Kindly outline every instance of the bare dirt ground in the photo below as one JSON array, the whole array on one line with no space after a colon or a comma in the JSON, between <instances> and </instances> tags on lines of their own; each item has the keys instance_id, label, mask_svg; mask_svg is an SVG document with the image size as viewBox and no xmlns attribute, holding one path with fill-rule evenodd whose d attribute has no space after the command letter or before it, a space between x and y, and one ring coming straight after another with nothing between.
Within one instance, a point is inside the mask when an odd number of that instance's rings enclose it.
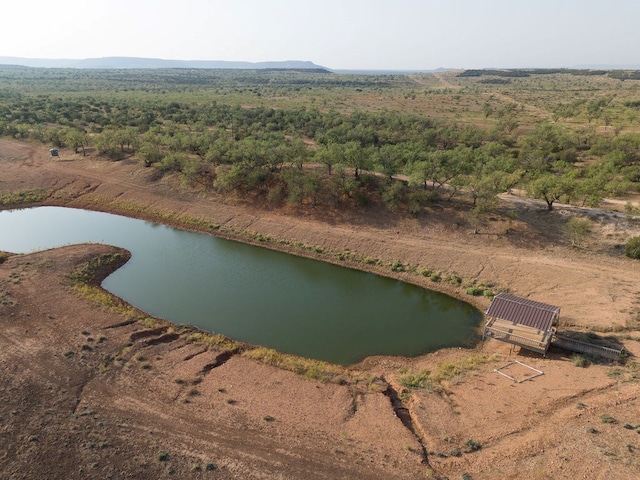
<instances>
[{"instance_id":1,"label":"bare dirt ground","mask_svg":"<svg viewBox=\"0 0 640 480\"><path fill-rule=\"evenodd\" d=\"M28 255L9 256L0 269L0 478L471 478L475 479L640 478L640 391L635 361L640 352L636 325L640 304L640 267L621 254L620 246L639 229L623 215L562 208L551 215L534 202L505 198L503 208L517 208L516 220L496 215L474 236L458 213L439 208L417 218L400 218L378 211L320 214L308 209L275 210L183 187L173 177L156 178L135 159L113 162L63 152L60 159L50 160L45 148L4 139L0 141L0 189L2 193L42 189L48 194L43 203L97 209L159 220L161 214L193 215L221 226L219 233L247 241L255 233L295 244L317 245L325 252L357 252L363 256L456 274L468 281L484 281L518 295L561 306L561 330L619 331L614 340L633 355L626 365L575 366L569 353L552 349L546 359L490 340L473 350L453 349L413 358L372 357L352 368L385 379L365 389L314 381L237 355L223 356L168 330L154 331L94 304L71 289L65 274L87 259L114 250L106 246L74 246ZM438 370L481 354L491 355L491 359L433 389L404 390L398 380L401 371ZM588 213L594 220L593 232L575 248L569 248L562 232L563 217ZM517 384L493 371L515 358L542 371L545 375ZM486 310L488 299L466 296L461 288L400 272L397 277L461 297ZM521 377L531 374L518 364L509 373ZM368 266L369 270L390 274L387 268Z\"/></svg>"}]
</instances>

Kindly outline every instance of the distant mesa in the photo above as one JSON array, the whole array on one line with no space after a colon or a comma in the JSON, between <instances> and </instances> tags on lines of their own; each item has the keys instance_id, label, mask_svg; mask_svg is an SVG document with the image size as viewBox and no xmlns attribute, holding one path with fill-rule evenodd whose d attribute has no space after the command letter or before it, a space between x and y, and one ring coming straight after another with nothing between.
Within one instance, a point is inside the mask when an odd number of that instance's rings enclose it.
<instances>
[{"instance_id":1,"label":"distant mesa","mask_svg":"<svg viewBox=\"0 0 640 480\"><path fill-rule=\"evenodd\" d=\"M244 69L255 70L270 69L321 70L329 72L328 68L317 65L309 61L282 61L260 62L224 61L188 60L170 60L149 58L127 57L110 57L75 60L71 59L43 59L16 57L0 57L0 65L5 65L40 68L116 69L151 69L174 68L201 69Z\"/></svg>"}]
</instances>

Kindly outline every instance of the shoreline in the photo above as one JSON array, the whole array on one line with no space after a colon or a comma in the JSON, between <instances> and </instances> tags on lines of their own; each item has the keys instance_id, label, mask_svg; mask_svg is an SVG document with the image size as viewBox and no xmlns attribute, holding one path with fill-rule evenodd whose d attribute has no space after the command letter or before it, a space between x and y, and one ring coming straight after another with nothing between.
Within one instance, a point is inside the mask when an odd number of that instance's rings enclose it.
<instances>
[{"instance_id":1,"label":"shoreline","mask_svg":"<svg viewBox=\"0 0 640 480\"><path fill-rule=\"evenodd\" d=\"M419 218L398 218L384 212L352 212L348 215L323 216L295 209L261 210L233 199L218 201L213 193L184 190L170 176L156 181L137 162L109 162L79 157L63 162L49 161L45 148L0 138L1 187L8 192L40 189L49 195L44 204L103 210L132 217L125 207L145 210L135 217L169 224L182 217L193 231L202 217L216 234L317 259L402 280L433 290L455 288L465 302L489 303L485 297L470 297L459 287L408 272L391 272L391 264L451 273L476 284L490 283L536 300L561 305L561 328L615 335L632 355L627 364L574 364L572 355L552 349L545 358L490 340L477 349L448 349L413 358L371 356L353 368L365 374L352 383L328 382L310 378L295 363L289 370L244 356L231 345L212 347L203 340L183 335L174 326L130 322L121 312L111 311L82 297L70 287L65 273L96 256L113 253L113 248L101 245L69 246L25 256L9 256L0 266L0 380L7 387L0 392L0 470L16 476L34 477L46 471L59 478L105 478L128 474L157 478L364 478L459 478L464 472L476 479L502 478L529 479L541 474L553 478L637 478L640 470L635 453L637 424L640 339L630 320L640 312L640 270L634 262L611 253L629 232L626 224L595 224L591 248L571 249L556 243L561 216L524 208L512 224L497 217L480 236L456 227L449 211L433 209ZM515 384L493 370L517 358L545 375Z\"/></svg>"}]
</instances>

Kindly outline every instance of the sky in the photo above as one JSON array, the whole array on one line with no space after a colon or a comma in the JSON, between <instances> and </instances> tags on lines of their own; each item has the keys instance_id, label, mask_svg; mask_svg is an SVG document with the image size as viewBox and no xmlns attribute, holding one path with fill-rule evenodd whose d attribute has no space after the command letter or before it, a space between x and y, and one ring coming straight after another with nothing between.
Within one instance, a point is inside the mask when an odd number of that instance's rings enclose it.
<instances>
[{"instance_id":1,"label":"sky","mask_svg":"<svg viewBox=\"0 0 640 480\"><path fill-rule=\"evenodd\" d=\"M423 70L439 68L490 68L567 67L591 65L640 65L640 0L249 0L9 0L1 7L0 56L76 59L118 56L189 60L270 61L307 60L332 69Z\"/></svg>"}]
</instances>

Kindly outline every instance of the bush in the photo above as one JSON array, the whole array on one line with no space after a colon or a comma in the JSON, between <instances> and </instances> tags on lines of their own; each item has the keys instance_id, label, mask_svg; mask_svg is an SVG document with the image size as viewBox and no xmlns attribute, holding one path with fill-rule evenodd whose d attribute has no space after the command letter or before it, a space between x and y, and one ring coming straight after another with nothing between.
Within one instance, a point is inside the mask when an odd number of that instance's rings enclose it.
<instances>
[{"instance_id":1,"label":"bush","mask_svg":"<svg viewBox=\"0 0 640 480\"><path fill-rule=\"evenodd\" d=\"M565 226L566 233L570 240L573 246L575 246L590 233L592 226L593 225L591 221L585 218L575 217L571 217L568 221Z\"/></svg>"},{"instance_id":2,"label":"bush","mask_svg":"<svg viewBox=\"0 0 640 480\"><path fill-rule=\"evenodd\" d=\"M495 293L493 291L489 290L484 290L482 295L490 299L491 301L495 297Z\"/></svg>"},{"instance_id":3,"label":"bush","mask_svg":"<svg viewBox=\"0 0 640 480\"><path fill-rule=\"evenodd\" d=\"M631 237L627 242L625 246L625 252L627 257L634 259L640 259L640 236Z\"/></svg>"},{"instance_id":4,"label":"bush","mask_svg":"<svg viewBox=\"0 0 640 480\"><path fill-rule=\"evenodd\" d=\"M411 192L408 196L408 200L409 212L414 215L416 215L422 211L425 206L435 201L437 194L431 191L420 190Z\"/></svg>"},{"instance_id":5,"label":"bush","mask_svg":"<svg viewBox=\"0 0 640 480\"><path fill-rule=\"evenodd\" d=\"M466 289L466 293L469 295L478 296L482 295L484 293L484 289L477 287L473 286L475 287L469 287Z\"/></svg>"},{"instance_id":6,"label":"bush","mask_svg":"<svg viewBox=\"0 0 640 480\"><path fill-rule=\"evenodd\" d=\"M431 373L429 370L423 370L417 373L407 372L402 374L398 379L401 385L407 388L412 389L418 389L427 388L431 387L431 381L430 377Z\"/></svg>"},{"instance_id":7,"label":"bush","mask_svg":"<svg viewBox=\"0 0 640 480\"><path fill-rule=\"evenodd\" d=\"M395 261L391 266L391 270L395 272L403 272L405 271L405 267L404 266L401 262L397 261Z\"/></svg>"},{"instance_id":8,"label":"bush","mask_svg":"<svg viewBox=\"0 0 640 480\"><path fill-rule=\"evenodd\" d=\"M467 453L479 451L482 447L481 444L471 439L468 439L465 443Z\"/></svg>"},{"instance_id":9,"label":"bush","mask_svg":"<svg viewBox=\"0 0 640 480\"><path fill-rule=\"evenodd\" d=\"M577 367L585 368L589 366L591 362L588 358L582 355L577 354L572 357L572 360L573 364Z\"/></svg>"},{"instance_id":10,"label":"bush","mask_svg":"<svg viewBox=\"0 0 640 480\"><path fill-rule=\"evenodd\" d=\"M391 212L396 211L401 204L404 203L404 186L402 182L397 181L393 181L389 186L382 191L382 199L386 206Z\"/></svg>"}]
</instances>

